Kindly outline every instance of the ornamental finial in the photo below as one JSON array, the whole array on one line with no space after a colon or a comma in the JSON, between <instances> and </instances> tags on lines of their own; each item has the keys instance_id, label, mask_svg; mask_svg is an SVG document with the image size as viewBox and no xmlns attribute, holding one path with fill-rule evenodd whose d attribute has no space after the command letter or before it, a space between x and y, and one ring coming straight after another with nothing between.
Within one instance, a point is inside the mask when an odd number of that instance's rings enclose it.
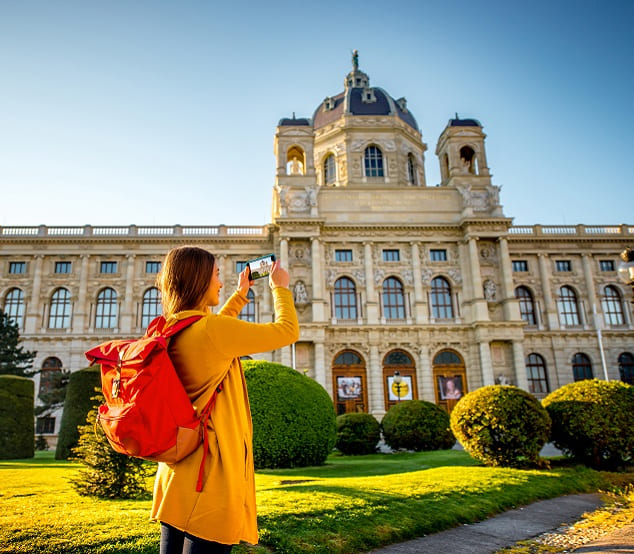
<instances>
[{"instance_id":1,"label":"ornamental finial","mask_svg":"<svg viewBox=\"0 0 634 554\"><path fill-rule=\"evenodd\" d=\"M354 71L358 71L359 67L358 50L356 50L356 49L352 51L352 59L353 69Z\"/></svg>"}]
</instances>

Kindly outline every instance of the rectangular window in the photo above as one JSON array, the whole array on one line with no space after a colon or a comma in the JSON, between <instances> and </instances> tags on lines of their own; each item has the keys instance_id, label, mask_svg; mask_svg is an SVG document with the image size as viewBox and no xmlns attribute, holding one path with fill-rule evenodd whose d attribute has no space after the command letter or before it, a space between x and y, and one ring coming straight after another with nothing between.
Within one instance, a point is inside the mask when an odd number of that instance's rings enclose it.
<instances>
[{"instance_id":1,"label":"rectangular window","mask_svg":"<svg viewBox=\"0 0 634 554\"><path fill-rule=\"evenodd\" d=\"M46 416L44 417L38 417L36 423L36 434L53 434L55 430L55 417Z\"/></svg>"},{"instance_id":2,"label":"rectangular window","mask_svg":"<svg viewBox=\"0 0 634 554\"><path fill-rule=\"evenodd\" d=\"M512 263L512 268L513 272L528 272L528 264L526 260L513 260Z\"/></svg>"},{"instance_id":3,"label":"rectangular window","mask_svg":"<svg viewBox=\"0 0 634 554\"><path fill-rule=\"evenodd\" d=\"M146 274L158 274L161 268L161 262L155 261L146 261L145 270Z\"/></svg>"},{"instance_id":4,"label":"rectangular window","mask_svg":"<svg viewBox=\"0 0 634 554\"><path fill-rule=\"evenodd\" d=\"M600 260L599 265L600 263L600 271L606 272L610 272L615 270L615 265L613 260Z\"/></svg>"},{"instance_id":5,"label":"rectangular window","mask_svg":"<svg viewBox=\"0 0 634 554\"><path fill-rule=\"evenodd\" d=\"M556 271L559 272L571 272L572 270L571 261L569 260L556 260L555 265L556 263Z\"/></svg>"},{"instance_id":6,"label":"rectangular window","mask_svg":"<svg viewBox=\"0 0 634 554\"><path fill-rule=\"evenodd\" d=\"M12 274L24 274L26 271L26 262L10 262L9 265L9 273Z\"/></svg>"},{"instance_id":7,"label":"rectangular window","mask_svg":"<svg viewBox=\"0 0 634 554\"><path fill-rule=\"evenodd\" d=\"M353 258L352 257L352 250L335 250L335 261L338 262L352 262Z\"/></svg>"},{"instance_id":8,"label":"rectangular window","mask_svg":"<svg viewBox=\"0 0 634 554\"><path fill-rule=\"evenodd\" d=\"M430 252L430 260L434 262L445 261L447 261L447 251L444 249L431 249Z\"/></svg>"},{"instance_id":9,"label":"rectangular window","mask_svg":"<svg viewBox=\"0 0 634 554\"><path fill-rule=\"evenodd\" d=\"M388 262L395 262L400 261L400 251L397 249L384 249L383 252L383 261Z\"/></svg>"},{"instance_id":10,"label":"rectangular window","mask_svg":"<svg viewBox=\"0 0 634 554\"><path fill-rule=\"evenodd\" d=\"M117 262L113 261L103 261L100 265L100 272L103 273L112 274L117 273Z\"/></svg>"},{"instance_id":11,"label":"rectangular window","mask_svg":"<svg viewBox=\"0 0 634 554\"><path fill-rule=\"evenodd\" d=\"M54 272L57 274L69 274L71 271L71 262L55 262L55 268Z\"/></svg>"},{"instance_id":12,"label":"rectangular window","mask_svg":"<svg viewBox=\"0 0 634 554\"><path fill-rule=\"evenodd\" d=\"M237 261L236 264L236 273L241 273L246 267L247 262L245 261Z\"/></svg>"}]
</instances>

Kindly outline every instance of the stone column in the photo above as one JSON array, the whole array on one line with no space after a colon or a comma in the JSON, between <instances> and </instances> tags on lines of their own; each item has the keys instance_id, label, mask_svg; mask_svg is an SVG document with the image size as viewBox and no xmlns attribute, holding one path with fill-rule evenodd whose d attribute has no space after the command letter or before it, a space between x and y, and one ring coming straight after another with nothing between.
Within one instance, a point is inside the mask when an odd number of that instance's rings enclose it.
<instances>
[{"instance_id":1,"label":"stone column","mask_svg":"<svg viewBox=\"0 0 634 554\"><path fill-rule=\"evenodd\" d=\"M514 340L512 343L512 349L515 377L517 386L522 389L528 391L528 382L525 363L525 355L522 342L518 340Z\"/></svg>"},{"instance_id":2,"label":"stone column","mask_svg":"<svg viewBox=\"0 0 634 554\"><path fill-rule=\"evenodd\" d=\"M413 314L415 322L421 324L427 324L429 320L426 307L426 303L422 283L421 264L420 259L419 242L411 242L412 264L414 283L414 307Z\"/></svg>"},{"instance_id":3,"label":"stone column","mask_svg":"<svg viewBox=\"0 0 634 554\"><path fill-rule=\"evenodd\" d=\"M280 238L280 261L284 269L288 270L288 238Z\"/></svg>"},{"instance_id":4,"label":"stone column","mask_svg":"<svg viewBox=\"0 0 634 554\"><path fill-rule=\"evenodd\" d=\"M44 255L35 255L34 260L33 281L31 297L30 301L27 307L25 323L25 333L28 334L36 333L40 328L44 329L46 326L46 322L42 322L42 309L40 305L40 298L43 260Z\"/></svg>"},{"instance_id":5,"label":"stone column","mask_svg":"<svg viewBox=\"0 0 634 554\"><path fill-rule=\"evenodd\" d=\"M323 295L323 285L324 273L322 259L323 261L321 242L317 237L311 238L312 262L312 286L313 290L312 307L312 317L314 322L323 322L325 317L325 303Z\"/></svg>"},{"instance_id":6,"label":"stone column","mask_svg":"<svg viewBox=\"0 0 634 554\"><path fill-rule=\"evenodd\" d=\"M598 301L594 284L592 268L592 258L590 254L583 254L582 257L584 276L586 286L588 299L588 306L589 312L593 315L586 319L590 320L592 317L593 324L595 329L603 329L602 316L600 312L600 304Z\"/></svg>"},{"instance_id":7,"label":"stone column","mask_svg":"<svg viewBox=\"0 0 634 554\"><path fill-rule=\"evenodd\" d=\"M434 403L436 402L433 378L433 369L431 363L430 355L428 347L421 347L419 353L419 362L416 373L419 390L419 398L422 400Z\"/></svg>"},{"instance_id":8,"label":"stone column","mask_svg":"<svg viewBox=\"0 0 634 554\"><path fill-rule=\"evenodd\" d=\"M87 328L87 323L86 318L89 317L89 307L87 304L88 269L90 256L87 254L83 254L80 256L81 260L81 264L79 280L79 287L77 305L76 303L77 309L73 321L73 331L76 333L85 331Z\"/></svg>"},{"instance_id":9,"label":"stone column","mask_svg":"<svg viewBox=\"0 0 634 554\"><path fill-rule=\"evenodd\" d=\"M366 318L368 324L377 324L379 320L378 315L378 309L377 298L374 283L373 265L372 256L372 244L369 242L364 242L364 263L366 282Z\"/></svg>"},{"instance_id":10,"label":"stone column","mask_svg":"<svg viewBox=\"0 0 634 554\"><path fill-rule=\"evenodd\" d=\"M542 282L542 287L544 299L546 318L546 322L550 330L559 329L559 324L557 310L554 302L550 285L550 272L548 264L549 260L547 255L540 253L538 256L539 263L540 279Z\"/></svg>"},{"instance_id":11,"label":"stone column","mask_svg":"<svg viewBox=\"0 0 634 554\"><path fill-rule=\"evenodd\" d=\"M473 292L472 303L473 308L472 312L474 321L489 321L489 316L487 303L484 297L481 274L477 243L477 239L472 237L468 239L468 251L470 271L472 291Z\"/></svg>"},{"instance_id":12,"label":"stone column","mask_svg":"<svg viewBox=\"0 0 634 554\"><path fill-rule=\"evenodd\" d=\"M495 383L494 379L491 356L490 345L488 341L484 342L479 342L479 349L482 378L483 386L492 385Z\"/></svg>"},{"instance_id":13,"label":"stone column","mask_svg":"<svg viewBox=\"0 0 634 554\"><path fill-rule=\"evenodd\" d=\"M374 415L383 416L386 412L383 397L383 376L382 368L380 364L378 345L370 345L370 349L369 364L367 370L368 402L368 412Z\"/></svg>"},{"instance_id":14,"label":"stone column","mask_svg":"<svg viewBox=\"0 0 634 554\"><path fill-rule=\"evenodd\" d=\"M507 239L501 236L498 241L498 252L500 263L502 282L502 298L504 314L504 319L507 321L520 320L521 318L518 301L515 297L514 286L512 275L512 267L509 252Z\"/></svg>"},{"instance_id":15,"label":"stone column","mask_svg":"<svg viewBox=\"0 0 634 554\"><path fill-rule=\"evenodd\" d=\"M320 341L314 341L314 360L315 380L327 390L332 396L332 383L326 381L326 371L325 354L324 343Z\"/></svg>"},{"instance_id":16,"label":"stone column","mask_svg":"<svg viewBox=\"0 0 634 554\"><path fill-rule=\"evenodd\" d=\"M119 315L119 322L118 326L120 331L124 333L130 334L132 331L134 317L133 310L133 291L134 279L135 261L136 255L130 253L127 257L126 277L125 286L125 294L123 303L121 305L121 312Z\"/></svg>"}]
</instances>

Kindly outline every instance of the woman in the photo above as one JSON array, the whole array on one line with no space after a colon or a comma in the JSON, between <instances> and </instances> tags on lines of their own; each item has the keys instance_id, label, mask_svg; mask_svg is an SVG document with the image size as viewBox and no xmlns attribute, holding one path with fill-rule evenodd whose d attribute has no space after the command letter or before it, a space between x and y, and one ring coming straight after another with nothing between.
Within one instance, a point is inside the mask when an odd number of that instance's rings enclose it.
<instances>
[{"instance_id":1,"label":"woman","mask_svg":"<svg viewBox=\"0 0 634 554\"><path fill-rule=\"evenodd\" d=\"M216 316L209 307L218 305L222 284L214 255L201 248L186 246L172 249L166 256L157 283L162 295L163 313L169 325L194 314L203 314L202 318L172 338L169 345L169 354L192 403L200 412L220 383L223 389L218 396L207 427L209 450L205 465L202 493L196 492L196 483L203 452L202 446L185 459L173 465L159 464L155 483L151 518L161 522L161 554L193 554L231 551L233 545L243 541L256 544L258 540L256 515L254 473L252 450L252 426L246 384L239 358L244 355L273 350L295 342L300 333L289 285L289 275L276 260L269 276L275 307L275 323L257 324L240 320L236 317L248 301L247 294L251 284L247 269L239 275L238 287Z\"/></svg>"}]
</instances>

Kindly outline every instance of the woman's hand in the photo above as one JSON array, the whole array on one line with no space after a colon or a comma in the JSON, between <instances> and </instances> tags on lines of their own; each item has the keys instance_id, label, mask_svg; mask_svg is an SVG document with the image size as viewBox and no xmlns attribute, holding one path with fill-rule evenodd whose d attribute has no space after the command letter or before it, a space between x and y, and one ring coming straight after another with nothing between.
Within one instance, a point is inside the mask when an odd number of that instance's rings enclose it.
<instances>
[{"instance_id":1,"label":"woman's hand","mask_svg":"<svg viewBox=\"0 0 634 554\"><path fill-rule=\"evenodd\" d=\"M273 263L271 271L269 275L269 285L271 288L280 287L288 288L290 281L290 277L287 271L281 267L280 261L278 259Z\"/></svg>"},{"instance_id":2,"label":"woman's hand","mask_svg":"<svg viewBox=\"0 0 634 554\"><path fill-rule=\"evenodd\" d=\"M238 285L237 291L243 296L247 296L249 289L253 284L253 280L249 280L249 268L245 266L245 269L239 274Z\"/></svg>"}]
</instances>

